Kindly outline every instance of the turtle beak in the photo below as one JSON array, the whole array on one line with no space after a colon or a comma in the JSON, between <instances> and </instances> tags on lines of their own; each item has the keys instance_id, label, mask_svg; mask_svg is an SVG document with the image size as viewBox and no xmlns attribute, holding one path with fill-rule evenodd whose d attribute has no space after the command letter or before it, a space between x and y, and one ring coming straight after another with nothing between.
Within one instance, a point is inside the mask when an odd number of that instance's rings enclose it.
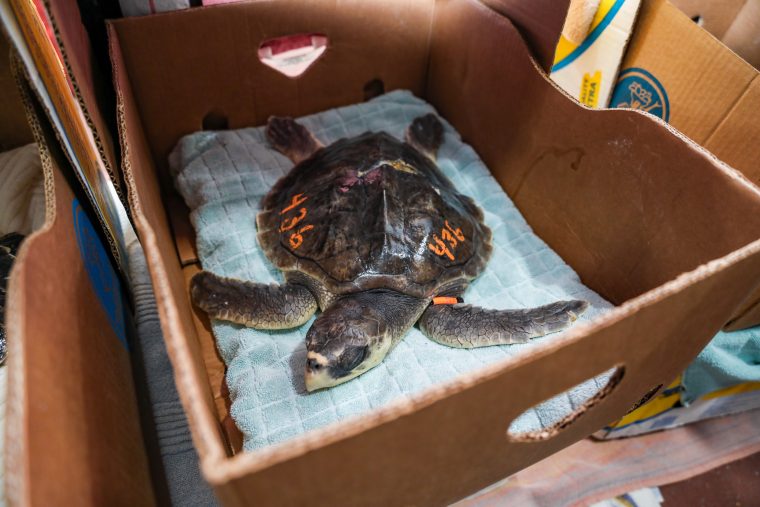
<instances>
[{"instance_id":1,"label":"turtle beak","mask_svg":"<svg viewBox=\"0 0 760 507\"><path fill-rule=\"evenodd\" d=\"M332 386L339 382L329 374L328 360L321 354L311 351L308 352L305 370L305 384L308 392L312 392L316 390Z\"/></svg>"},{"instance_id":2,"label":"turtle beak","mask_svg":"<svg viewBox=\"0 0 760 507\"><path fill-rule=\"evenodd\" d=\"M313 392L319 389L327 388L328 387L332 387L335 383L334 379L330 378L326 373L322 373L316 374L311 372L307 370L305 374L305 384L307 392Z\"/></svg>"}]
</instances>

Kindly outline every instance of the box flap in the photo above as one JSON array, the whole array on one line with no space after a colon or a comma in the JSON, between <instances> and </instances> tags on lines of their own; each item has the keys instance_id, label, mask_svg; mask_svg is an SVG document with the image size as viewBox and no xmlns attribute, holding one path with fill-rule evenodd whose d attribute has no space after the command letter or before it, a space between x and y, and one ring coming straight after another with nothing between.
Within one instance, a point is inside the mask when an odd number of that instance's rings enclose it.
<instances>
[{"instance_id":1,"label":"box flap","mask_svg":"<svg viewBox=\"0 0 760 507\"><path fill-rule=\"evenodd\" d=\"M90 128L104 163L119 196L125 202L121 179L118 169L118 162L114 148L114 142L106 119L112 115L112 105L108 100L106 87L111 84L104 79L96 65L88 34L81 20L78 3L74 0L58 0L45 3L52 27L69 77L75 85L76 95Z\"/></svg>"},{"instance_id":2,"label":"box flap","mask_svg":"<svg viewBox=\"0 0 760 507\"><path fill-rule=\"evenodd\" d=\"M118 279L104 245L82 205L75 196L58 166L65 160L49 127L41 125L34 119L32 124L43 162L47 206L45 226L24 241L10 277L7 314L9 387L7 422L6 473L10 503L16 505L55 505L63 499L75 505L154 505L153 493L139 417L126 336L126 308ZM34 110L37 118L42 114L38 106Z\"/></svg>"},{"instance_id":3,"label":"box flap","mask_svg":"<svg viewBox=\"0 0 760 507\"><path fill-rule=\"evenodd\" d=\"M553 63L556 48L568 11L570 0L484 0L485 3L496 11L510 19L525 40L538 62L545 71L549 71Z\"/></svg>"}]
</instances>

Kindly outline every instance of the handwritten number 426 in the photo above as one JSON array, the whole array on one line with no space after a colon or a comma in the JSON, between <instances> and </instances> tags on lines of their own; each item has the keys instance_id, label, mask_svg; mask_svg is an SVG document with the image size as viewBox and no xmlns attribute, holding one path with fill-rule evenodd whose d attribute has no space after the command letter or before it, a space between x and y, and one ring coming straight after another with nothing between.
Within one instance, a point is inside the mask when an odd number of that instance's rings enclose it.
<instances>
[{"instance_id":1,"label":"handwritten number 426","mask_svg":"<svg viewBox=\"0 0 760 507\"><path fill-rule=\"evenodd\" d=\"M289 206L281 210L280 215L289 215L281 221L280 233L293 230L307 215L308 211L306 207L301 207L294 215L289 212L293 211L309 198L301 193L294 195ZM314 225L304 225L296 231L290 233L289 238L289 244L294 251L300 247L304 239L302 234L314 228Z\"/></svg>"}]
</instances>

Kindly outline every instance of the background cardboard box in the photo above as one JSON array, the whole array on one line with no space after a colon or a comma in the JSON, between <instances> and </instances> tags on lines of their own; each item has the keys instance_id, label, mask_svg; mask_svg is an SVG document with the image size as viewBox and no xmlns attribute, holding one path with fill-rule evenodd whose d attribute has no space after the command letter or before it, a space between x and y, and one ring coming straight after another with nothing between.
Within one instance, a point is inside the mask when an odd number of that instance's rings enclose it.
<instances>
[{"instance_id":1,"label":"background cardboard box","mask_svg":"<svg viewBox=\"0 0 760 507\"><path fill-rule=\"evenodd\" d=\"M4 37L0 37L0 88L4 108L15 113L0 116L0 131L5 149L37 140L45 172L46 220L44 227L25 239L11 273L6 319L9 349L7 363L9 381L6 418L5 473L7 497L10 505L154 505L153 492L137 406L126 335L128 304L120 290L120 284L103 243L60 165L66 163L49 128L37 121L40 111L27 87L26 92L29 117L20 113L25 111L9 66L9 49Z\"/></svg>"},{"instance_id":2,"label":"background cardboard box","mask_svg":"<svg viewBox=\"0 0 760 507\"><path fill-rule=\"evenodd\" d=\"M659 122L637 112L585 110L559 91L537 69L509 18L507 2L497 8L472 0L437 2L351 2L338 5L305 0L235 4L114 22L110 27L124 156L124 173L132 212L150 266L163 328L204 474L226 505L306 504L442 504L466 496L586 436L623 414L648 391L653 393L676 376L754 290L760 278L760 192L733 171ZM430 101L476 149L537 233L579 273L584 282L620 307L590 325L575 327L563 339L535 347L531 352L429 390L409 402L397 402L375 412L253 453L240 453L224 424L220 378L224 366L212 355L213 337L189 304L186 281L195 259L178 245L189 243L186 211L172 206L173 188L166 172L166 157L180 136L202 128L204 117L211 112L225 117L230 128L262 124L270 114L297 116L362 100L365 83L380 78L388 89L407 88ZM616 382L557 426L537 434L507 435L508 424L526 409L597 374L617 366ZM270 38L295 33L325 33L331 41L325 55L297 80L286 79L257 61L256 45ZM647 360L666 345L674 352L656 362ZM208 37L222 29L226 37Z\"/></svg>"},{"instance_id":3,"label":"background cardboard box","mask_svg":"<svg viewBox=\"0 0 760 507\"><path fill-rule=\"evenodd\" d=\"M760 0L671 0L673 4L704 29L713 35L741 57L756 68L760 67L760 21Z\"/></svg>"}]
</instances>

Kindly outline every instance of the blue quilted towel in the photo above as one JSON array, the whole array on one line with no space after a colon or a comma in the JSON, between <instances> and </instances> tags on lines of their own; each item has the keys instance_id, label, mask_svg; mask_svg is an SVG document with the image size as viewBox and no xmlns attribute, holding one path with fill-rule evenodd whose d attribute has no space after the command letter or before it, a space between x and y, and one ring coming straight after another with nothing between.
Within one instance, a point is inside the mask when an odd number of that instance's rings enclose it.
<instances>
[{"instance_id":1,"label":"blue quilted towel","mask_svg":"<svg viewBox=\"0 0 760 507\"><path fill-rule=\"evenodd\" d=\"M686 405L709 393L746 382L760 382L760 326L731 332L719 332L687 368L682 379L684 390L681 395L682 400Z\"/></svg>"},{"instance_id":2,"label":"blue quilted towel","mask_svg":"<svg viewBox=\"0 0 760 507\"><path fill-rule=\"evenodd\" d=\"M288 331L259 331L216 320L212 326L220 353L228 368L226 380L232 397L231 414L244 436L244 449L251 450L286 440L307 431L376 409L390 402L412 396L426 388L525 350L533 344L488 347L469 350L448 348L428 340L415 327L380 365L358 378L328 390L307 394L302 380L305 357L304 335L312 323ZM196 133L182 138L170 157L176 186L191 209L191 220L196 230L198 252L203 268L220 275L266 283L282 282L281 273L269 263L257 242L255 219L261 200L278 179L289 172L293 163L267 145L263 127L225 131ZM470 196L485 210L485 222L493 231L494 252L486 271L473 283L465 295L466 303L501 309L537 306L564 299L585 299L592 304L581 320L592 319L611 305L581 283L575 272L536 235L471 147L444 120L445 138L438 155L439 167L461 192ZM402 139L404 131L414 118L434 111L433 107L406 91L395 91L365 103L327 111L298 119L325 144L368 131L383 131ZM517 431L540 429L559 420L596 392L607 379L604 374L546 402L521 416L511 427ZM534 341L552 340L555 334Z\"/></svg>"}]
</instances>

